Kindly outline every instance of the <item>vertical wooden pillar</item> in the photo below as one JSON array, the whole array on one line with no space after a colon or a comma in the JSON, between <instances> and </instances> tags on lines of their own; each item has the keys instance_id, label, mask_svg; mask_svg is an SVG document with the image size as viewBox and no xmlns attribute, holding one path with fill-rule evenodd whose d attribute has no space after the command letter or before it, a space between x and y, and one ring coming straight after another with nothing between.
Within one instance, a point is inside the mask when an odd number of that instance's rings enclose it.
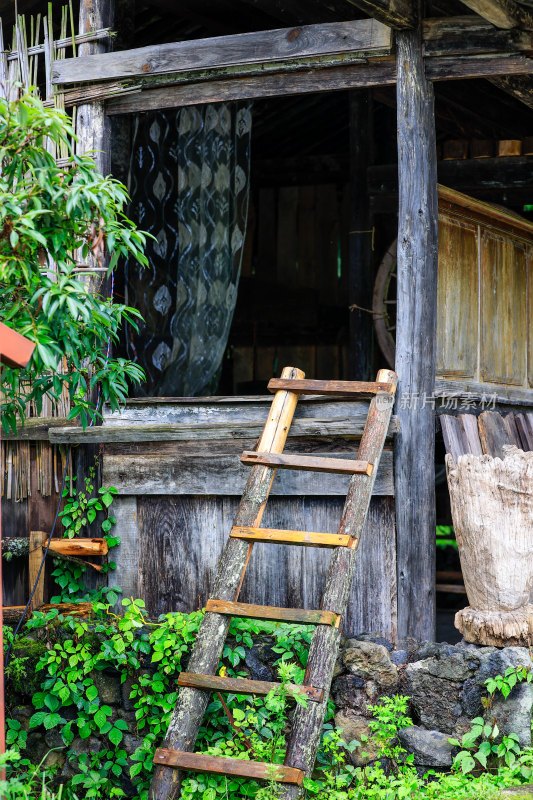
<instances>
[{"instance_id":1,"label":"vertical wooden pillar","mask_svg":"<svg viewBox=\"0 0 533 800\"><path fill-rule=\"evenodd\" d=\"M372 109L372 98L370 90L352 90L349 96L350 110L350 224L349 247L349 305L355 304L360 307L350 312L349 337L349 380L369 380L373 370L372 355L373 326L371 313L360 309L370 309L372 305L373 276L372 225L367 188L367 168L372 161L373 126Z\"/></svg>"},{"instance_id":2,"label":"vertical wooden pillar","mask_svg":"<svg viewBox=\"0 0 533 800\"><path fill-rule=\"evenodd\" d=\"M431 640L435 635L435 590L434 586L435 552L434 434L435 424L432 402L435 378L438 230L438 205L433 87L425 77L419 30L396 32L397 69L397 120L399 187L398 255L397 282L398 293L396 343L396 368L399 378L396 408L400 426L395 449L395 493L397 528L398 601L398 635Z\"/></svg>"},{"instance_id":3,"label":"vertical wooden pillar","mask_svg":"<svg viewBox=\"0 0 533 800\"><path fill-rule=\"evenodd\" d=\"M111 130L110 121L106 114L103 101L79 105L77 109L76 124L76 130L78 138L77 153L82 154L88 151L94 151L93 156L100 172L104 175L110 174L111 154ZM79 15L79 34L111 26L114 18L114 0L81 0ZM84 43L79 46L78 55L83 56L104 52L107 48L105 41L101 41Z\"/></svg>"}]
</instances>

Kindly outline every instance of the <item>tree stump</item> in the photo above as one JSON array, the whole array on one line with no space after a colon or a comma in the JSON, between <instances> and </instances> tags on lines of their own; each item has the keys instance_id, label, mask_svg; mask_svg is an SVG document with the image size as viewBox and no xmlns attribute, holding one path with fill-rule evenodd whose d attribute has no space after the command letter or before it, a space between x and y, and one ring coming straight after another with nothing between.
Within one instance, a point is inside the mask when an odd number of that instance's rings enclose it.
<instances>
[{"instance_id":1,"label":"tree stump","mask_svg":"<svg viewBox=\"0 0 533 800\"><path fill-rule=\"evenodd\" d=\"M455 625L466 641L484 645L506 646L530 644L533 639L533 606L528 603L533 584L533 452L524 452L513 446L504 446L504 460L487 455L475 456L470 454L459 456L457 465L450 454L445 455L452 514L466 591L470 605L456 614Z\"/></svg>"}]
</instances>

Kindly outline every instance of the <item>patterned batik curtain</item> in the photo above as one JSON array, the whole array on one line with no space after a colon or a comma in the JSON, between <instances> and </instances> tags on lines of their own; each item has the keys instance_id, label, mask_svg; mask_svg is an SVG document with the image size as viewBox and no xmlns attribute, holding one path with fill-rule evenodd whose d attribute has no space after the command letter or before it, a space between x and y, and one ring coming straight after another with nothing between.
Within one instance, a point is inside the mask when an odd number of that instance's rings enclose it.
<instances>
[{"instance_id":1,"label":"patterned batik curtain","mask_svg":"<svg viewBox=\"0 0 533 800\"><path fill-rule=\"evenodd\" d=\"M131 261L126 264L126 301L140 310L145 320L138 334L131 328L127 331L126 349L129 357L144 367L148 380L139 393L163 396L199 396L215 394L236 301L247 218L250 172L251 108L249 104L210 104L183 108L173 112L157 112L141 115L136 120L130 175L131 208L130 215L140 228L150 232L156 238L148 242L147 252L149 267L143 270Z\"/></svg>"}]
</instances>

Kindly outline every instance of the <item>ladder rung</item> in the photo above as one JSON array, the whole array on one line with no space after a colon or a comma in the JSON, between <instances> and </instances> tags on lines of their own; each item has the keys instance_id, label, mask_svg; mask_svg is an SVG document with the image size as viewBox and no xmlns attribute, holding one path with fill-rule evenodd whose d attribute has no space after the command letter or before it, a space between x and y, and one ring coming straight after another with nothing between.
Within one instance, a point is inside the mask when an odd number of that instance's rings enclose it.
<instances>
[{"instance_id":1,"label":"ladder rung","mask_svg":"<svg viewBox=\"0 0 533 800\"><path fill-rule=\"evenodd\" d=\"M201 689L205 689L238 694L248 694L264 696L281 684L275 682L261 681L242 678L232 678L219 676L182 672L178 678L178 685ZM316 702L322 702L324 690L311 686L303 686L291 684L289 688L293 690L298 690L310 700Z\"/></svg>"},{"instance_id":2,"label":"ladder rung","mask_svg":"<svg viewBox=\"0 0 533 800\"><path fill-rule=\"evenodd\" d=\"M339 627L341 615L331 611L295 609L249 604L237 602L230 602L214 599L209 599L206 605L206 611L238 617L243 617L268 620L275 620L285 622L294 622L306 624L324 624Z\"/></svg>"},{"instance_id":3,"label":"ladder rung","mask_svg":"<svg viewBox=\"0 0 533 800\"><path fill-rule=\"evenodd\" d=\"M380 390L394 395L395 387L393 383L338 381L327 381L317 380L272 378L268 384L268 389L272 392L284 390L300 394L321 394L333 396L356 395L362 398L374 397Z\"/></svg>"},{"instance_id":4,"label":"ladder rung","mask_svg":"<svg viewBox=\"0 0 533 800\"><path fill-rule=\"evenodd\" d=\"M156 750L154 757L154 764L206 773L229 775L254 779L269 780L273 779L279 782L293 784L301 786L303 782L304 772L296 768L255 761L249 761L242 759L226 758L211 756L206 754L172 750L161 748Z\"/></svg>"},{"instance_id":5,"label":"ladder rung","mask_svg":"<svg viewBox=\"0 0 533 800\"><path fill-rule=\"evenodd\" d=\"M343 547L356 548L357 540L349 535L276 529L235 526L231 530L230 536L236 538L257 542L290 544L323 548Z\"/></svg>"},{"instance_id":6,"label":"ladder rung","mask_svg":"<svg viewBox=\"0 0 533 800\"><path fill-rule=\"evenodd\" d=\"M245 464L259 464L276 468L344 474L363 474L372 475L373 465L368 462L348 459L328 458L317 456L283 455L251 451L243 451L240 461Z\"/></svg>"}]
</instances>

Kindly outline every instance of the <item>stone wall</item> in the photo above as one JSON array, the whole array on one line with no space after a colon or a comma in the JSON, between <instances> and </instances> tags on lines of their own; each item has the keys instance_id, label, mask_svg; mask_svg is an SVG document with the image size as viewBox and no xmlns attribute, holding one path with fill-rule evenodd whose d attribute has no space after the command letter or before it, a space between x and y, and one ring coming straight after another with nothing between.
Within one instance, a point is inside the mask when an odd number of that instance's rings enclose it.
<instances>
[{"instance_id":1,"label":"stone wall","mask_svg":"<svg viewBox=\"0 0 533 800\"><path fill-rule=\"evenodd\" d=\"M482 700L486 695L485 679L505 672L506 667L531 664L527 648L512 647L500 649L462 643L454 646L443 643L418 643L413 640L404 641L395 647L380 637L363 634L344 640L331 690L336 706L335 722L343 729L347 742L371 734L368 725L372 715L369 706L384 696L399 694L410 697L409 708L415 726L403 730L400 735L403 746L414 755L415 764L421 769L451 767L453 750L447 739L451 736L458 738L470 728L470 720L485 713ZM533 700L533 687L530 683L516 686L507 700L496 697L489 713L497 722L502 733L516 732L523 747L531 744L531 716ZM101 702L112 707L112 721L119 717L128 723L129 728L122 745L129 755L142 741L135 728L134 702L129 699L129 681L121 685L118 674L101 672L94 675ZM250 677L257 680L276 680L273 662L280 656L272 650L274 642L265 637L246 651L246 665ZM62 742L58 732L38 729L29 733L28 750L32 760L38 762L50 748L61 748ZM20 693L21 680L16 705L8 698L8 714L20 720L26 729L32 712L31 697ZM94 752L105 748L105 743L92 736L87 740L75 739L71 747L76 752ZM49 756L50 760L59 763L64 777L72 776L73 770L65 748L56 750ZM357 747L351 757L356 765L367 763L375 755L370 742L365 745L365 757ZM62 712L66 718L73 710L65 707ZM124 785L124 790L133 794L133 786Z\"/></svg>"},{"instance_id":2,"label":"stone wall","mask_svg":"<svg viewBox=\"0 0 533 800\"><path fill-rule=\"evenodd\" d=\"M485 685L487 678L502 674L509 666L530 665L531 659L527 648L513 647L500 649L469 644L423 643L407 640L394 648L386 641L377 637L363 635L345 641L336 669L336 675L332 687L332 695L337 707L336 722L344 731L345 740L359 739L361 734L369 734L368 721L371 716L368 705L381 697L396 694L408 696L410 713L415 725L400 732L401 742L408 751L414 753L415 764L422 767L451 767L453 747L447 742L450 737L459 738L469 729L471 720L486 713L481 700L487 696ZM531 716L533 700L533 687L530 683L516 686L505 702L500 694L494 700L488 715L496 720L502 733L517 733L522 746L531 745ZM355 764L365 763L356 748L352 757Z\"/></svg>"}]
</instances>

